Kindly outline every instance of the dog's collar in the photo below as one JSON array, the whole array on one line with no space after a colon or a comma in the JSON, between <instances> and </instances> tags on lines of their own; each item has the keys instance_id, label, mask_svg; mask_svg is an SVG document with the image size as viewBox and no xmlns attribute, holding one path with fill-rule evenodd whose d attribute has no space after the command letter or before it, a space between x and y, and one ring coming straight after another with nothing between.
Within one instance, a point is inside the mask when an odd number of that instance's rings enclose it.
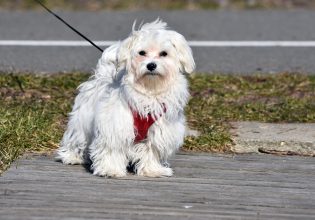
<instances>
[{"instance_id":1,"label":"dog's collar","mask_svg":"<svg viewBox=\"0 0 315 220\"><path fill-rule=\"evenodd\" d=\"M135 111L130 107L130 108L132 112L134 124L134 128L135 136L134 143L138 143L146 139L147 137L148 132L149 128L154 124L154 122L159 119L157 117L153 117L151 113L148 113L145 117L140 114L139 112ZM163 104L163 109L164 113L166 112L166 108L164 102ZM161 117L162 115L162 114L158 116Z\"/></svg>"}]
</instances>

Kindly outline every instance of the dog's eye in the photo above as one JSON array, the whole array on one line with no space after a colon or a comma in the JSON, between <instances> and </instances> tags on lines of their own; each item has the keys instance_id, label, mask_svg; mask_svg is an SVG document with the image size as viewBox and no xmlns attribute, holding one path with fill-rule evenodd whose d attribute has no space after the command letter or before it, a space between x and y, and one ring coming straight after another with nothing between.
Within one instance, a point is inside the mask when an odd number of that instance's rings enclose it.
<instances>
[{"instance_id":1,"label":"dog's eye","mask_svg":"<svg viewBox=\"0 0 315 220\"><path fill-rule=\"evenodd\" d=\"M167 56L167 52L166 51L162 51L162 53L161 51L159 55L163 57L166 57Z\"/></svg>"},{"instance_id":2,"label":"dog's eye","mask_svg":"<svg viewBox=\"0 0 315 220\"><path fill-rule=\"evenodd\" d=\"M139 50L139 55L144 56L146 55L146 52L142 50L140 52Z\"/></svg>"}]
</instances>

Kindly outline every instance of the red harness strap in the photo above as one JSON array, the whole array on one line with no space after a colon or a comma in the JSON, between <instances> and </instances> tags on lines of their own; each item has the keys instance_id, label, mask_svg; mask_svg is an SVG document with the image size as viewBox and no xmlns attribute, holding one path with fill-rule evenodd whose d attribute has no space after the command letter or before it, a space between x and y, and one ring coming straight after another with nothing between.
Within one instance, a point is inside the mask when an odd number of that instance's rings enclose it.
<instances>
[{"instance_id":1,"label":"red harness strap","mask_svg":"<svg viewBox=\"0 0 315 220\"><path fill-rule=\"evenodd\" d=\"M151 126L157 119L153 118L151 114L150 113L146 116L148 117L142 117L138 112L132 111L133 115L134 123L135 136L136 135L134 142L137 143L141 142L142 141L147 138L148 131ZM166 109L164 105L164 112L166 112Z\"/></svg>"},{"instance_id":2,"label":"red harness strap","mask_svg":"<svg viewBox=\"0 0 315 220\"><path fill-rule=\"evenodd\" d=\"M147 138L147 136L148 130L155 121L155 119L151 116L150 112L146 118L144 118L137 112L133 112L134 126L135 133L136 135L135 139L135 143L141 142L143 140Z\"/></svg>"}]
</instances>

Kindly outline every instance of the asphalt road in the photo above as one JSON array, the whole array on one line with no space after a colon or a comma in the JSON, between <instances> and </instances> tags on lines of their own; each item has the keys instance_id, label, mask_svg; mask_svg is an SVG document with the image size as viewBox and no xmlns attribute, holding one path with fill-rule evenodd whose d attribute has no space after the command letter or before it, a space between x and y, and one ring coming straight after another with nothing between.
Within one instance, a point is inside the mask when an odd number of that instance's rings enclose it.
<instances>
[{"instance_id":1,"label":"asphalt road","mask_svg":"<svg viewBox=\"0 0 315 220\"><path fill-rule=\"evenodd\" d=\"M134 20L143 21L151 21L159 17L166 21L171 28L181 33L190 41L315 41L315 15L314 11L297 11L175 11L117 12L58 12L62 17L94 41L114 41L124 39L129 33ZM295 71L315 74L315 47L200 47L192 47L197 66L197 71L208 72L239 73ZM101 55L99 51L92 47L79 47L69 46L63 47L13 46L8 46L0 45L0 71L7 71L54 72L78 70L83 71L92 71L96 64L97 60ZM69 41L82 39L49 14L45 12L16 12L0 11L0 40L64 40Z\"/></svg>"}]
</instances>

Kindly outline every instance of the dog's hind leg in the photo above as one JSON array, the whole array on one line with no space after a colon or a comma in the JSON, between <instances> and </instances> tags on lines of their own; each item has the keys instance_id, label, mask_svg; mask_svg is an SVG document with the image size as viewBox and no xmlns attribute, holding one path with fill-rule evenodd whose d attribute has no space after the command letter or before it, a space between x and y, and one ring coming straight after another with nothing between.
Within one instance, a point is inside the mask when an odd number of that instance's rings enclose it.
<instances>
[{"instance_id":1,"label":"dog's hind leg","mask_svg":"<svg viewBox=\"0 0 315 220\"><path fill-rule=\"evenodd\" d=\"M56 158L57 160L61 160L64 164L81 164L85 163L85 157L84 159L87 143L84 133L76 128L72 127L69 126L67 130L64 135L60 145L60 147L57 152L57 156Z\"/></svg>"},{"instance_id":2,"label":"dog's hind leg","mask_svg":"<svg viewBox=\"0 0 315 220\"><path fill-rule=\"evenodd\" d=\"M61 161L66 164L83 164L87 162L86 156L86 149L89 142L88 136L91 136L87 132L91 126L92 122L91 121L91 116L87 113L90 110L86 108L88 105L78 107L75 105L74 110L70 114L70 119L68 124L67 129L64 134L58 150L56 159Z\"/></svg>"},{"instance_id":3,"label":"dog's hind leg","mask_svg":"<svg viewBox=\"0 0 315 220\"><path fill-rule=\"evenodd\" d=\"M84 83L79 86L79 93L75 99L75 103L72 110L67 127L61 142L58 150L56 159L61 161L66 164L82 164L86 162L85 158L86 154L86 149L89 143L91 136L91 128L93 124L93 103L97 93L96 79L92 78L90 80Z\"/></svg>"}]
</instances>

